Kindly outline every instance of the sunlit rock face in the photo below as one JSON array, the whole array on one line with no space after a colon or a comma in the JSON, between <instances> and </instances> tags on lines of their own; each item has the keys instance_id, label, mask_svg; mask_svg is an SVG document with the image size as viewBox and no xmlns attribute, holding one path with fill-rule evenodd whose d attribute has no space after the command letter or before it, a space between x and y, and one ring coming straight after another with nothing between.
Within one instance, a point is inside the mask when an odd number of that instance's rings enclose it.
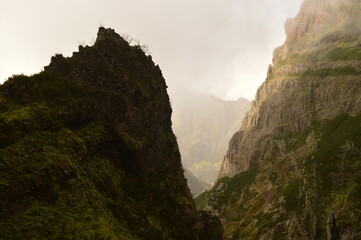
<instances>
[{"instance_id":1,"label":"sunlit rock face","mask_svg":"<svg viewBox=\"0 0 361 240\"><path fill-rule=\"evenodd\" d=\"M166 85L160 69L143 51L140 46L131 46L113 30L100 27L95 45L82 47L70 57L66 58L61 55L56 55L42 73L31 76L14 76L0 86L0 239L14 240L31 239L131 239L182 239L220 239L222 230L218 219L196 209L184 177L176 139L171 128L171 109Z\"/></svg>"},{"instance_id":2,"label":"sunlit rock face","mask_svg":"<svg viewBox=\"0 0 361 240\"><path fill-rule=\"evenodd\" d=\"M316 0L318 1L311 0L303 2L301 9L297 16L293 19L288 19L285 24L286 38L286 42L293 42L301 39L303 36L309 32L320 30L337 22L340 22L344 19L337 10L336 6L334 6L336 0Z\"/></svg>"},{"instance_id":3,"label":"sunlit rock face","mask_svg":"<svg viewBox=\"0 0 361 240\"><path fill-rule=\"evenodd\" d=\"M286 25L287 41L274 51L273 65L269 69L267 78L258 90L250 111L246 115L240 129L232 138L216 184L211 190L199 196L196 200L199 207L210 210L219 215L225 227L225 239L340 239L360 239L361 225L360 203L361 195L361 50L360 42L361 30L361 2L357 0L310 0L305 2L296 18L288 21Z\"/></svg>"},{"instance_id":4,"label":"sunlit rock face","mask_svg":"<svg viewBox=\"0 0 361 240\"><path fill-rule=\"evenodd\" d=\"M332 119L342 113L356 114L360 111L360 99L358 94L354 92L355 87L359 86L359 78L358 73L361 66L358 43L359 39L360 25L360 7L360 1L347 0L343 1L310 0L305 2L296 18L288 21L295 25L300 25L294 29L304 29L299 33L288 33L289 39L280 47L274 51L273 66L267 79L257 91L256 98L250 110L245 117L240 131L234 135L231 141L229 150L221 168L220 177L231 176L256 164L260 156L255 151L255 143L259 137L270 134L281 135L290 132L295 133L304 131L309 128L314 120ZM344 16L328 21L315 21L328 23L315 26L306 19L328 18L325 12L328 8L330 13ZM265 155L274 150L270 149L260 155ZM317 8L320 4L325 10ZM317 27L322 25L322 31ZM279 145L277 149L283 149ZM306 28L300 26L310 26ZM341 14L337 14L340 10Z\"/></svg>"}]
</instances>

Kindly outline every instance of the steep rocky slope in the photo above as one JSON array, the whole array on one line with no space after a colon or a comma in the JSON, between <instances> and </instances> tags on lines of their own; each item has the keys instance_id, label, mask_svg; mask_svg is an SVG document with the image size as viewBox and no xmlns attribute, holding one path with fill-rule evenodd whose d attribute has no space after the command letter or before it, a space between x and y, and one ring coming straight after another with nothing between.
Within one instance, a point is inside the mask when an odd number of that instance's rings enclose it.
<instances>
[{"instance_id":1,"label":"steep rocky slope","mask_svg":"<svg viewBox=\"0 0 361 240\"><path fill-rule=\"evenodd\" d=\"M189 95L180 99L175 98L173 104L174 108L173 121L173 128L178 141L184 167L189 169L197 178L209 184L213 183L217 177L221 161L227 149L229 141L234 133L239 129L245 113L250 108L250 102L244 98L240 98L236 101L224 101L210 95L193 95Z\"/></svg>"},{"instance_id":2,"label":"steep rocky slope","mask_svg":"<svg viewBox=\"0 0 361 240\"><path fill-rule=\"evenodd\" d=\"M361 88L361 0L305 0L298 15L293 19L288 20L285 25L287 37L286 43L274 51L273 65L269 70L267 79L259 89L250 111L246 115L241 128L232 138L227 154L222 164L218 182L213 189L199 196L196 201L200 208L209 209L220 216L225 227L225 239L334 239L361 239Z\"/></svg>"},{"instance_id":3,"label":"steep rocky slope","mask_svg":"<svg viewBox=\"0 0 361 240\"><path fill-rule=\"evenodd\" d=\"M82 239L219 239L221 233L217 219L196 210L184 178L177 143L171 128L171 110L164 80L159 67L155 66L150 56L146 56L139 46L131 46L111 29L99 28L98 36L94 46L81 47L69 59L57 54L43 72L30 76L13 76L0 87L0 239L55 239L59 240Z\"/></svg>"}]
</instances>

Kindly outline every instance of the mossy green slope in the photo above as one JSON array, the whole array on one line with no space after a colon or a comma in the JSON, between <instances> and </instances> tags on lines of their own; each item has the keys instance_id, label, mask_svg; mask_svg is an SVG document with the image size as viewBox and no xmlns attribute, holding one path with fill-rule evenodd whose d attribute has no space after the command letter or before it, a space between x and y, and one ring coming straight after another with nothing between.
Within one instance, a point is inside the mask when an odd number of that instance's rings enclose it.
<instances>
[{"instance_id":1,"label":"mossy green slope","mask_svg":"<svg viewBox=\"0 0 361 240\"><path fill-rule=\"evenodd\" d=\"M286 141L289 146L290 151L280 158L266 160L256 169L250 169L231 178L226 177L219 180L213 189L202 194L196 198L196 203L199 208L210 210L219 215L225 226L224 237L234 239L258 239L262 236L266 236L271 239L313 239L313 233L317 232L318 239L327 239L327 229L330 215L336 214L338 234L360 240L361 220L361 149L361 114L351 116L344 114L330 121L316 123L311 131L302 136L288 136L281 141Z\"/></svg>"},{"instance_id":2,"label":"mossy green slope","mask_svg":"<svg viewBox=\"0 0 361 240\"><path fill-rule=\"evenodd\" d=\"M70 58L65 58L60 55L53 57L50 65L41 73L31 76L14 76L0 87L0 239L55 239L59 240L82 239L211 239L208 235L213 233L218 240L221 233L217 219L196 210L184 178L177 144L171 129L171 110L164 80L158 66L137 46L131 46L111 29L100 28L95 46L82 48Z\"/></svg>"}]
</instances>

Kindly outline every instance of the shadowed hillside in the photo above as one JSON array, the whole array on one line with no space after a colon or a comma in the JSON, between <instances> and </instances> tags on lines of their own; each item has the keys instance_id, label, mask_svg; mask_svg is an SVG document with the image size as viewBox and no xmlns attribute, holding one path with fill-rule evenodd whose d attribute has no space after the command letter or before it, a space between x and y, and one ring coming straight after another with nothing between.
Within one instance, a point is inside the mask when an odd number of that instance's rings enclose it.
<instances>
[{"instance_id":1,"label":"shadowed hillside","mask_svg":"<svg viewBox=\"0 0 361 240\"><path fill-rule=\"evenodd\" d=\"M221 231L218 219L196 210L184 176L176 140L171 128L171 109L164 79L160 70L139 46L131 46L113 30L100 27L94 47L81 46L69 59L57 54L43 72L30 76L13 76L0 87L0 239L8 240L41 239L67 240L74 239L122 239L180 239L220 239Z\"/></svg>"}]
</instances>

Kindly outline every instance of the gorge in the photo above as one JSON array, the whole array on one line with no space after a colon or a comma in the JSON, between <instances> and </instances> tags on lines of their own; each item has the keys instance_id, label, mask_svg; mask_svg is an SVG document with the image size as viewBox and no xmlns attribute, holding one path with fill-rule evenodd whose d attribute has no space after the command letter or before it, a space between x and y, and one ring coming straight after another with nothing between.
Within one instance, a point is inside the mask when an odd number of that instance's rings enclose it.
<instances>
[{"instance_id":1,"label":"gorge","mask_svg":"<svg viewBox=\"0 0 361 240\"><path fill-rule=\"evenodd\" d=\"M160 67L154 63L153 58L140 43L133 44L110 28L100 27L92 46L82 45L68 57L56 53L41 72L31 75L12 75L0 87L0 240L222 240L361 240L361 0L305 0L297 16L285 22L285 43L274 50L272 63L269 67L267 77L258 90L252 104L242 97L235 101L224 101L209 95L195 97L186 96L182 107L169 99L166 81ZM211 59L206 48L199 50ZM149 16L138 16L134 19L141 21ZM174 68L189 69L176 64ZM197 69L189 68L198 76Z\"/></svg>"}]
</instances>

